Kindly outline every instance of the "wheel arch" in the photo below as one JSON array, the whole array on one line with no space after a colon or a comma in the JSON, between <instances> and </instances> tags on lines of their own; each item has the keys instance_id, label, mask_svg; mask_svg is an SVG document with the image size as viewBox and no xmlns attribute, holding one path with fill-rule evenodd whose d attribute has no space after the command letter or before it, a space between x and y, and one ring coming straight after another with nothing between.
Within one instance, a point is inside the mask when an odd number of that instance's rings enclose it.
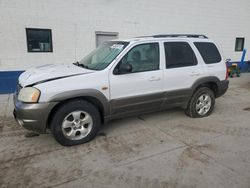
<instances>
[{"instance_id":1,"label":"wheel arch","mask_svg":"<svg viewBox=\"0 0 250 188\"><path fill-rule=\"evenodd\" d=\"M105 119L105 115L106 117L109 113L109 104L108 100L100 91L96 90L88 89L90 90L81 90L66 92L61 93L57 95L56 95L49 100L51 102L57 102L57 105L54 106L50 112L48 117L46 125L47 125L47 128L50 128L50 124L54 114L61 106L71 101L76 100L84 100L92 104L97 107L99 112L100 112L102 123L104 123Z\"/></svg>"},{"instance_id":2,"label":"wheel arch","mask_svg":"<svg viewBox=\"0 0 250 188\"><path fill-rule=\"evenodd\" d=\"M192 89L193 92L191 93L195 93L199 88L203 87L207 87L211 89L214 93L215 97L217 97L219 93L219 86L220 80L216 77L210 76L212 77L206 77L199 79L193 84Z\"/></svg>"}]
</instances>

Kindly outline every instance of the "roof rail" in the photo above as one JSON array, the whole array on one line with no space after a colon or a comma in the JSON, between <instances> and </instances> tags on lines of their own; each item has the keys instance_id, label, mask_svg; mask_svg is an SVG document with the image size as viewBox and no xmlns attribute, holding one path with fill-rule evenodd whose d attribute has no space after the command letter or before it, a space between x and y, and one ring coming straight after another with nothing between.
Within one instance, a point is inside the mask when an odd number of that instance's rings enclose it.
<instances>
[{"instance_id":1,"label":"roof rail","mask_svg":"<svg viewBox=\"0 0 250 188\"><path fill-rule=\"evenodd\" d=\"M154 35L151 37L158 38L173 37L180 37L195 38L206 38L207 40L208 37L204 35L192 34L162 34L158 35Z\"/></svg>"}]
</instances>

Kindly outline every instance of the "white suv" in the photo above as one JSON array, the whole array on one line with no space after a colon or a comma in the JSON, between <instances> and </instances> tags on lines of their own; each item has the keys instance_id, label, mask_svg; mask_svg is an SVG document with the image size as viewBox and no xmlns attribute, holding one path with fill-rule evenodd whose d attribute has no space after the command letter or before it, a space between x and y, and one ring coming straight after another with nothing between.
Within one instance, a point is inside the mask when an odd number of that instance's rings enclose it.
<instances>
[{"instance_id":1,"label":"white suv","mask_svg":"<svg viewBox=\"0 0 250 188\"><path fill-rule=\"evenodd\" d=\"M80 61L72 64L60 65L45 65L28 70L19 77L17 90L14 96L15 109L14 115L18 123L28 129L41 133L45 133L47 129L51 130L56 140L63 145L74 145L84 143L94 138L100 129L102 124L112 119L152 112L178 106L184 108L187 115L191 117L203 117L209 115L213 110L216 98L224 94L228 88L227 71L226 64L214 42L203 35L154 35L156 36L139 37L127 40L117 40L106 42Z\"/></svg>"}]
</instances>

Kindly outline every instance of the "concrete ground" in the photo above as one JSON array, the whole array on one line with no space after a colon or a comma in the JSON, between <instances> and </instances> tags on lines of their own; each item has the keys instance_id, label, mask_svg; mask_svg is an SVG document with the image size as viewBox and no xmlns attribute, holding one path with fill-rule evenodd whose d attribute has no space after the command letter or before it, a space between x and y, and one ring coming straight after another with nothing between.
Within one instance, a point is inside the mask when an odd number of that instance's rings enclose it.
<instances>
[{"instance_id":1,"label":"concrete ground","mask_svg":"<svg viewBox=\"0 0 250 188\"><path fill-rule=\"evenodd\" d=\"M187 117L181 109L172 110L131 118L113 121L104 127L98 137L89 143L72 147L64 147L58 144L50 134L29 138L24 136L27 131L17 125L12 118L4 117L0 119L0 187L95 187L109 187L114 188L133 187L137 188L141 187L164 188L170 187L187 188L199 187L206 188L250 188L250 182L250 74L245 74L240 78L231 79L229 91L222 97L216 100L216 106L214 112L211 116L200 119L194 119Z\"/></svg>"},{"instance_id":2,"label":"concrete ground","mask_svg":"<svg viewBox=\"0 0 250 188\"><path fill-rule=\"evenodd\" d=\"M0 94L0 118L2 117L6 118L7 117L12 117L13 107L13 94Z\"/></svg>"}]
</instances>

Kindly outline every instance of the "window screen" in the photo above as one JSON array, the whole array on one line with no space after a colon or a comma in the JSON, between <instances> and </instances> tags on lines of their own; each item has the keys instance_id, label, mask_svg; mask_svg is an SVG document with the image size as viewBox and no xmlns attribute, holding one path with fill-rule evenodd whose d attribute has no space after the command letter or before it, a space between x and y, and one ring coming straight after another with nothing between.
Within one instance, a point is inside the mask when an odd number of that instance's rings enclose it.
<instances>
[{"instance_id":1,"label":"window screen","mask_svg":"<svg viewBox=\"0 0 250 188\"><path fill-rule=\"evenodd\" d=\"M243 51L244 47L244 38L236 38L235 47L235 51Z\"/></svg>"},{"instance_id":2,"label":"window screen","mask_svg":"<svg viewBox=\"0 0 250 188\"><path fill-rule=\"evenodd\" d=\"M185 42L166 42L165 44L164 42L166 61L166 68L175 68L179 67L192 66L197 64L197 60L193 51L189 44Z\"/></svg>"},{"instance_id":3,"label":"window screen","mask_svg":"<svg viewBox=\"0 0 250 188\"><path fill-rule=\"evenodd\" d=\"M52 52L52 37L51 30L49 29L36 29L26 28L27 46L28 52Z\"/></svg>"},{"instance_id":4,"label":"window screen","mask_svg":"<svg viewBox=\"0 0 250 188\"><path fill-rule=\"evenodd\" d=\"M194 43L202 57L205 63L208 64L217 63L221 61L221 56L216 46L214 45L216 44L205 42L196 42Z\"/></svg>"}]
</instances>

